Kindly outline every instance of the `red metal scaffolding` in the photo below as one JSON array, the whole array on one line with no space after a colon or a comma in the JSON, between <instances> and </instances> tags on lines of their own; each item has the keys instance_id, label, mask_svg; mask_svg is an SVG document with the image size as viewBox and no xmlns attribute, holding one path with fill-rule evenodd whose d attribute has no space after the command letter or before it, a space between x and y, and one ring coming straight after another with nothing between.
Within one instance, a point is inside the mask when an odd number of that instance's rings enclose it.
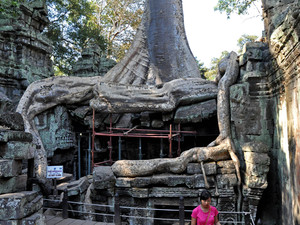
<instances>
[{"instance_id":1,"label":"red metal scaffolding","mask_svg":"<svg viewBox=\"0 0 300 225\"><path fill-rule=\"evenodd\" d=\"M137 129L137 126L130 128L112 128L112 116L110 113L110 125L107 132L95 132L95 111L93 108L93 116L92 127L93 131L92 136L92 169L94 166L98 166L105 163L113 164L112 155L112 137L122 137L145 138L152 138L169 139L169 158L172 158L172 139L176 136L178 141L177 154L179 156L181 152L180 142L181 134L192 134L194 135L198 133L195 131L181 131L179 123L176 130L172 130L172 124L170 124L169 130L144 129ZM94 160L95 137L95 136L105 136L109 137L108 145L109 153L109 160L101 162L95 163Z\"/></svg>"}]
</instances>

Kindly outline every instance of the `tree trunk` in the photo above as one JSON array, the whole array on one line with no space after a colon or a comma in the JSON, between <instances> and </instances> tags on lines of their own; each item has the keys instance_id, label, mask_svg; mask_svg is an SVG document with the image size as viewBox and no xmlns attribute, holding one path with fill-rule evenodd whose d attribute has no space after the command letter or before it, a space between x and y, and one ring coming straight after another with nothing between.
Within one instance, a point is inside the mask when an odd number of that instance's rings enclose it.
<instances>
[{"instance_id":1,"label":"tree trunk","mask_svg":"<svg viewBox=\"0 0 300 225\"><path fill-rule=\"evenodd\" d=\"M139 85L143 84L154 85L159 85L180 78L200 78L200 73L196 61L192 54L188 44L184 28L182 2L181 0L166 0L162 1L152 0L145 1L145 10L143 18L130 49L120 63L119 63L105 75L104 82L112 82L120 84L128 84Z\"/></svg>"},{"instance_id":2,"label":"tree trunk","mask_svg":"<svg viewBox=\"0 0 300 225\"><path fill-rule=\"evenodd\" d=\"M123 166L129 170L132 166L137 168L135 175L153 173L153 165L160 171L169 170L173 172L180 171L191 161L204 161L210 159L217 160L221 157L225 158L229 155L222 152L227 151L234 160L238 171L239 164L236 160L234 148L232 144L230 132L229 95L229 86L237 79L238 67L235 53L231 53L228 59L225 75L220 79L219 92L216 83L202 79L195 60L189 48L186 38L183 23L182 5L181 0L166 0L162 1L147 0L145 14L132 46L124 59L113 68L103 77L76 78L72 77L59 77L42 80L31 84L23 96L16 110L21 113L24 119L26 131L33 133L35 143L42 147L37 149L36 160L38 166L37 175L42 178L45 174L47 163L46 153L33 120L36 115L50 108L60 104L69 105L88 102L92 107L101 112L111 112L115 113L151 111L158 111L162 112L175 110L178 105L191 104L218 97L218 114L220 130L220 140L212 144L220 145L209 148L200 148L192 150L175 159L161 159L148 162L150 167L139 167L139 161L120 161L115 163L114 171L121 176L126 176L123 172ZM207 153L214 152L214 158Z\"/></svg>"}]
</instances>

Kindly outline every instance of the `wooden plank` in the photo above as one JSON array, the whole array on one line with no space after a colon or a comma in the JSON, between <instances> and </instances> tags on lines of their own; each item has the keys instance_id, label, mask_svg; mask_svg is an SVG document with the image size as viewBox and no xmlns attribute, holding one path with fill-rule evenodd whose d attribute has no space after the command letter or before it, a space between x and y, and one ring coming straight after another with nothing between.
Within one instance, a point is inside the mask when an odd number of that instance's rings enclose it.
<instances>
[{"instance_id":1,"label":"wooden plank","mask_svg":"<svg viewBox=\"0 0 300 225\"><path fill-rule=\"evenodd\" d=\"M85 220L81 220L68 218L69 219L64 219L58 216L46 215L46 220L45 218L46 225L114 225L114 223L106 223L94 221Z\"/></svg>"},{"instance_id":2,"label":"wooden plank","mask_svg":"<svg viewBox=\"0 0 300 225\"><path fill-rule=\"evenodd\" d=\"M52 218L45 223L48 225L57 225L57 223L58 223L63 220L63 219L59 217L56 217Z\"/></svg>"},{"instance_id":3,"label":"wooden plank","mask_svg":"<svg viewBox=\"0 0 300 225\"><path fill-rule=\"evenodd\" d=\"M77 220L69 218L68 219L64 219L55 225L68 225L72 224Z\"/></svg>"}]
</instances>

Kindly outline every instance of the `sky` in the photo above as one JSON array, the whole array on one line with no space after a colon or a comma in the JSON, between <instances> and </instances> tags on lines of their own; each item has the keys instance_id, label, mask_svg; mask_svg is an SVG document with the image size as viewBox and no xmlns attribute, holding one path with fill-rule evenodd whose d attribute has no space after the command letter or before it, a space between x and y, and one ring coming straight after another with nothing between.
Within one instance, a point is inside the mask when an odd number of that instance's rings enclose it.
<instances>
[{"instance_id":1,"label":"sky","mask_svg":"<svg viewBox=\"0 0 300 225\"><path fill-rule=\"evenodd\" d=\"M214 11L214 6L217 5L218 0L183 0L184 21L187 38L191 49L194 56L207 67L209 67L212 57L220 57L222 51L238 51L237 41L243 34L254 35L261 37L263 29L263 22L261 18L261 12L257 11L261 9L261 5L257 4L257 7L251 7L248 15L232 15L229 20L224 12L222 14L218 11Z\"/></svg>"}]
</instances>

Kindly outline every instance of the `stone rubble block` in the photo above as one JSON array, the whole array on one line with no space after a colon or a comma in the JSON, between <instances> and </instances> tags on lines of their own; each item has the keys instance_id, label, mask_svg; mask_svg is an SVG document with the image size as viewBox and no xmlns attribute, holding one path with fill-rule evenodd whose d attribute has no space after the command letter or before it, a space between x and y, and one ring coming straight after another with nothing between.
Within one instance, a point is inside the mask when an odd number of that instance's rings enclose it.
<instances>
[{"instance_id":1,"label":"stone rubble block","mask_svg":"<svg viewBox=\"0 0 300 225\"><path fill-rule=\"evenodd\" d=\"M92 198L100 201L107 198L107 197L111 197L115 196L115 190L114 188L102 189L96 189L92 188L91 191L91 195L96 197ZM125 188L121 188L119 189L123 189Z\"/></svg>"},{"instance_id":2,"label":"stone rubble block","mask_svg":"<svg viewBox=\"0 0 300 225\"><path fill-rule=\"evenodd\" d=\"M153 177L149 176L151 177L137 177L132 179L130 183L131 185L131 187L144 187L148 186L152 184Z\"/></svg>"},{"instance_id":3,"label":"stone rubble block","mask_svg":"<svg viewBox=\"0 0 300 225\"><path fill-rule=\"evenodd\" d=\"M218 175L216 176L217 184L218 188L228 188L228 187L237 185L238 182L236 174L221 174L223 175Z\"/></svg>"},{"instance_id":4,"label":"stone rubble block","mask_svg":"<svg viewBox=\"0 0 300 225\"><path fill-rule=\"evenodd\" d=\"M0 160L0 177L13 177L21 174L22 170L22 161L20 160Z\"/></svg>"},{"instance_id":5,"label":"stone rubble block","mask_svg":"<svg viewBox=\"0 0 300 225\"><path fill-rule=\"evenodd\" d=\"M245 183L247 187L251 188L255 188L266 189L268 185L267 178L266 174L265 176L256 176L252 174L247 174L246 172L245 177Z\"/></svg>"},{"instance_id":6,"label":"stone rubble block","mask_svg":"<svg viewBox=\"0 0 300 225\"><path fill-rule=\"evenodd\" d=\"M267 174L269 171L269 165L254 164L252 163L247 162L246 165L246 173L249 174L256 176L263 176L267 175Z\"/></svg>"},{"instance_id":7,"label":"stone rubble block","mask_svg":"<svg viewBox=\"0 0 300 225\"><path fill-rule=\"evenodd\" d=\"M205 183L203 174L197 174L199 175L195 175L195 188L205 188ZM214 177L212 176L207 176L206 179L207 177L207 181L210 187L214 187L216 186Z\"/></svg>"},{"instance_id":8,"label":"stone rubble block","mask_svg":"<svg viewBox=\"0 0 300 225\"><path fill-rule=\"evenodd\" d=\"M106 189L114 186L116 182L116 178L110 166L98 166L100 167L95 167L93 173L93 181L95 189Z\"/></svg>"},{"instance_id":9,"label":"stone rubble block","mask_svg":"<svg viewBox=\"0 0 300 225\"><path fill-rule=\"evenodd\" d=\"M149 190L149 197L164 197L179 198L180 196L187 197L197 197L199 196L199 192L198 189L192 189L181 187L167 188L169 187L154 187Z\"/></svg>"},{"instance_id":10,"label":"stone rubble block","mask_svg":"<svg viewBox=\"0 0 300 225\"><path fill-rule=\"evenodd\" d=\"M0 194L4 194L8 193L15 192L25 191L26 189L27 174L23 174L18 176L10 178L1 178L0 181Z\"/></svg>"},{"instance_id":11,"label":"stone rubble block","mask_svg":"<svg viewBox=\"0 0 300 225\"><path fill-rule=\"evenodd\" d=\"M195 185L195 176L178 175L168 175L167 181L166 185L171 187L181 185L185 185L190 188L193 188Z\"/></svg>"},{"instance_id":12,"label":"stone rubble block","mask_svg":"<svg viewBox=\"0 0 300 225\"><path fill-rule=\"evenodd\" d=\"M148 198L149 196L149 189L147 188L130 188L129 193L131 197L136 198Z\"/></svg>"},{"instance_id":13,"label":"stone rubble block","mask_svg":"<svg viewBox=\"0 0 300 225\"><path fill-rule=\"evenodd\" d=\"M43 205L43 199L41 195L40 196L38 192L32 191L23 191L25 192L11 193L0 195L0 221L3 220L19 220L29 216L35 213L41 209Z\"/></svg>"},{"instance_id":14,"label":"stone rubble block","mask_svg":"<svg viewBox=\"0 0 300 225\"><path fill-rule=\"evenodd\" d=\"M14 141L10 141L4 145L0 145L0 156L4 159L13 159L17 160L26 159L30 159L34 157L34 152L35 148L33 143L29 142Z\"/></svg>"},{"instance_id":15,"label":"stone rubble block","mask_svg":"<svg viewBox=\"0 0 300 225\"><path fill-rule=\"evenodd\" d=\"M83 177L78 180L73 181L69 183L65 183L58 186L57 187L58 190L63 191L65 189L69 190L68 191L68 196L75 196L79 195L83 193L87 190L89 186L89 182L87 177Z\"/></svg>"},{"instance_id":16,"label":"stone rubble block","mask_svg":"<svg viewBox=\"0 0 300 225\"><path fill-rule=\"evenodd\" d=\"M232 160L227 160L225 161L218 161L217 164L217 173L220 174L230 174L235 173L235 166Z\"/></svg>"},{"instance_id":17,"label":"stone rubble block","mask_svg":"<svg viewBox=\"0 0 300 225\"><path fill-rule=\"evenodd\" d=\"M0 220L0 224L3 225L46 225L45 218L42 212L39 212L27 217L20 220L5 220L7 221Z\"/></svg>"},{"instance_id":18,"label":"stone rubble block","mask_svg":"<svg viewBox=\"0 0 300 225\"><path fill-rule=\"evenodd\" d=\"M131 187L131 182L134 178L121 177L117 177L119 178L116 178L116 187L122 187L126 188L127 187Z\"/></svg>"},{"instance_id":19,"label":"stone rubble block","mask_svg":"<svg viewBox=\"0 0 300 225\"><path fill-rule=\"evenodd\" d=\"M264 153L248 152L244 152L244 158L247 164L248 163L264 165L270 165L270 156L269 158L268 154Z\"/></svg>"},{"instance_id":20,"label":"stone rubble block","mask_svg":"<svg viewBox=\"0 0 300 225\"><path fill-rule=\"evenodd\" d=\"M261 142L257 141L258 142L252 141L254 142L247 142L243 144L242 148L243 152L251 152L264 153L268 153L270 149L269 148L267 145Z\"/></svg>"},{"instance_id":21,"label":"stone rubble block","mask_svg":"<svg viewBox=\"0 0 300 225\"><path fill-rule=\"evenodd\" d=\"M199 163L189 163L187 166L187 174L202 174L201 164ZM207 175L213 175L217 174L217 166L215 162L210 162L212 163L204 163L204 168L206 176Z\"/></svg>"}]
</instances>

